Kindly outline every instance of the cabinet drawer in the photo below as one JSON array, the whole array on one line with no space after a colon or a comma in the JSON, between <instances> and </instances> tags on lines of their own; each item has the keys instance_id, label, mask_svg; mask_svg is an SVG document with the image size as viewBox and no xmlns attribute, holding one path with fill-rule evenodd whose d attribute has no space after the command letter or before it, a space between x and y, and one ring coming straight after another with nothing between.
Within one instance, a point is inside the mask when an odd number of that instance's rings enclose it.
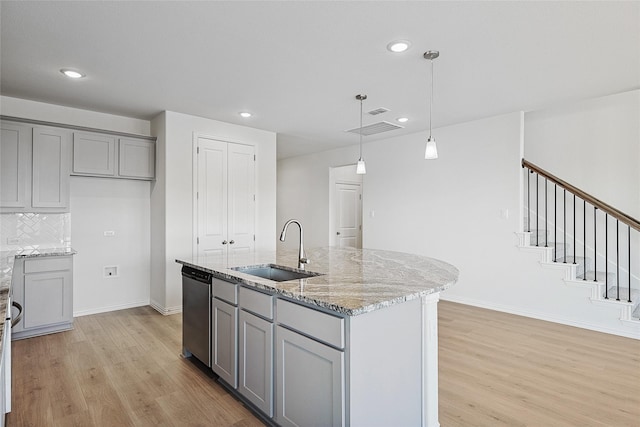
<instances>
[{"instance_id":1,"label":"cabinet drawer","mask_svg":"<svg viewBox=\"0 0 640 427\"><path fill-rule=\"evenodd\" d=\"M238 300L237 291L238 286L236 284L224 281L219 279L213 278L213 295L214 297L230 303L237 306Z\"/></svg>"},{"instance_id":2,"label":"cabinet drawer","mask_svg":"<svg viewBox=\"0 0 640 427\"><path fill-rule=\"evenodd\" d=\"M239 303L242 309L243 309L270 320L273 320L273 296L271 295L249 289L241 286L239 289Z\"/></svg>"},{"instance_id":3,"label":"cabinet drawer","mask_svg":"<svg viewBox=\"0 0 640 427\"><path fill-rule=\"evenodd\" d=\"M339 317L328 314L297 304L280 299L276 299L276 313L278 323L333 346L343 349L345 345L344 319Z\"/></svg>"},{"instance_id":4,"label":"cabinet drawer","mask_svg":"<svg viewBox=\"0 0 640 427\"><path fill-rule=\"evenodd\" d=\"M53 271L70 270L72 267L72 259L69 257L47 257L49 258L37 259L27 259L24 263L24 274L32 273L47 272Z\"/></svg>"}]
</instances>

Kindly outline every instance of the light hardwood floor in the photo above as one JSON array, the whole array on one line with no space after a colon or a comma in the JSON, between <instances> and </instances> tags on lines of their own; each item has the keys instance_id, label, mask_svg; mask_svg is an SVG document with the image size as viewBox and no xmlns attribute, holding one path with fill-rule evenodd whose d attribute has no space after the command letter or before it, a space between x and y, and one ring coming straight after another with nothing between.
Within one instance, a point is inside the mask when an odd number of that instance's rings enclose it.
<instances>
[{"instance_id":1,"label":"light hardwood floor","mask_svg":"<svg viewBox=\"0 0 640 427\"><path fill-rule=\"evenodd\" d=\"M440 422L443 427L466 426L640 426L640 341L560 325L443 301L439 305L440 339ZM181 358L181 314L163 317L148 306L134 309L77 318L73 331L13 342L13 410L7 418L9 426L261 426L261 422L211 378L189 361Z\"/></svg>"}]
</instances>

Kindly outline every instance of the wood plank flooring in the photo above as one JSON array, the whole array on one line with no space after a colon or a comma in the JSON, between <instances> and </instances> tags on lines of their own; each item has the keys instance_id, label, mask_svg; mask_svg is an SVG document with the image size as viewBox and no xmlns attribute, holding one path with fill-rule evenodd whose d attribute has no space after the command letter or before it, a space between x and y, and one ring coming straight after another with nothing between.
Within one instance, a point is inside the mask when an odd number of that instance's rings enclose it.
<instances>
[{"instance_id":1,"label":"wood plank flooring","mask_svg":"<svg viewBox=\"0 0 640 427\"><path fill-rule=\"evenodd\" d=\"M439 303L440 422L443 427L468 426L619 426L640 427L640 341L443 301ZM242 404L229 394L213 379L181 356L181 315L162 316L148 306L134 309L75 318L75 330L13 342L13 410L7 417L8 426L224 426L249 427L263 425Z\"/></svg>"}]
</instances>

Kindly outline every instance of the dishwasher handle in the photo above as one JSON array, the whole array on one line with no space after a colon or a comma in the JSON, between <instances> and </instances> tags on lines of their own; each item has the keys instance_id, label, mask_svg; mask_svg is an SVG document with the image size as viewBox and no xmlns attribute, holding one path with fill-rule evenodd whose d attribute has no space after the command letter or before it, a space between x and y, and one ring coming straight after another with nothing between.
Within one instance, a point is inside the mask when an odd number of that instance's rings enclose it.
<instances>
[{"instance_id":1,"label":"dishwasher handle","mask_svg":"<svg viewBox=\"0 0 640 427\"><path fill-rule=\"evenodd\" d=\"M15 301L12 302L12 307L16 307L19 311L18 315L14 318L12 319L11 326L12 328L19 323L22 319L24 311L22 305L19 303Z\"/></svg>"}]
</instances>

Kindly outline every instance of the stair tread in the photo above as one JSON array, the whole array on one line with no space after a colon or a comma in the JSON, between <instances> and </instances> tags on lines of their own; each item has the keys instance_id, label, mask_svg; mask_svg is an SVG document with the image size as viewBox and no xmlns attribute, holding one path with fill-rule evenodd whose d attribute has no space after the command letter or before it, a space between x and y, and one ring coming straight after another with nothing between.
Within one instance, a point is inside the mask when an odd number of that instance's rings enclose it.
<instances>
[{"instance_id":1,"label":"stair tread","mask_svg":"<svg viewBox=\"0 0 640 427\"><path fill-rule=\"evenodd\" d=\"M593 281L595 277L598 282L605 283L612 283L616 277L615 273L610 273L612 272L607 273L603 271L596 271L590 270L586 272L586 277L587 281ZM585 276L584 274L581 274L576 277L579 280L583 280Z\"/></svg>"},{"instance_id":2,"label":"stair tread","mask_svg":"<svg viewBox=\"0 0 640 427\"><path fill-rule=\"evenodd\" d=\"M618 297L617 290L617 286L610 286L608 289L608 298L611 299L618 299L618 298L622 301L629 301L629 291L628 287L620 286L620 291ZM632 302L638 302L640 299L640 289L631 288L631 298Z\"/></svg>"}]
</instances>

